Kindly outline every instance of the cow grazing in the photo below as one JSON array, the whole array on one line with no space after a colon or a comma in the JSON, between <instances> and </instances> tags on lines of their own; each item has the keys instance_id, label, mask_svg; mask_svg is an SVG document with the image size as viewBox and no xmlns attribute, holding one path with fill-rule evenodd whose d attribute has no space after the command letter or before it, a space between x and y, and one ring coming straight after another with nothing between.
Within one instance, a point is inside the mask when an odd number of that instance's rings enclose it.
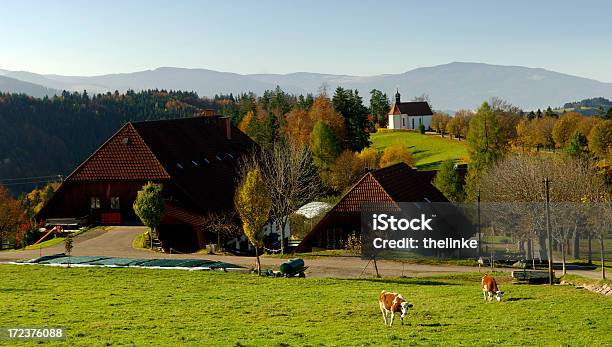
<instances>
[{"instance_id":1,"label":"cow grazing","mask_svg":"<svg viewBox=\"0 0 612 347\"><path fill-rule=\"evenodd\" d=\"M496 281L492 276L485 274L482 278L481 284L484 298L485 302L488 298L489 303L492 301L494 294L497 301L501 301L503 297L504 292L500 291L497 285Z\"/></svg>"},{"instance_id":2,"label":"cow grazing","mask_svg":"<svg viewBox=\"0 0 612 347\"><path fill-rule=\"evenodd\" d=\"M383 315L385 325L392 326L395 314L400 312L401 324L403 324L403 318L408 314L409 309L413 307L413 304L407 302L401 294L390 292L383 290L379 296L379 304L381 311ZM390 320L388 320L387 315L390 311L391 315Z\"/></svg>"}]
</instances>

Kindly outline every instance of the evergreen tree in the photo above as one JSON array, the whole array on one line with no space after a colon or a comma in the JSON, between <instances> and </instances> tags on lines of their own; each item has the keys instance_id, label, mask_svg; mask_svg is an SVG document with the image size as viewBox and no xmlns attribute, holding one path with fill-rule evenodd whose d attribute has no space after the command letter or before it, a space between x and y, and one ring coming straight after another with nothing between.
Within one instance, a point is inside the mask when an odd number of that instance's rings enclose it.
<instances>
[{"instance_id":1,"label":"evergreen tree","mask_svg":"<svg viewBox=\"0 0 612 347\"><path fill-rule=\"evenodd\" d=\"M587 152L587 143L588 145L587 137L583 134L577 131L573 136L568 147L568 153L572 156L580 158L584 156Z\"/></svg>"},{"instance_id":2,"label":"evergreen tree","mask_svg":"<svg viewBox=\"0 0 612 347\"><path fill-rule=\"evenodd\" d=\"M333 163L340 153L341 148L338 143L337 138L332 128L321 121L315 123L312 133L310 136L310 148L315 165L321 170L325 170Z\"/></svg>"},{"instance_id":3,"label":"evergreen tree","mask_svg":"<svg viewBox=\"0 0 612 347\"><path fill-rule=\"evenodd\" d=\"M442 163L439 170L436 175L433 184L452 202L462 202L464 199L464 191L461 178L455 167L454 161L450 160Z\"/></svg>"},{"instance_id":4,"label":"evergreen tree","mask_svg":"<svg viewBox=\"0 0 612 347\"><path fill-rule=\"evenodd\" d=\"M379 90L374 89L369 93L371 94L370 103L370 113L374 118L374 120L378 123L379 127L386 127L388 122L388 116L390 105L388 96Z\"/></svg>"},{"instance_id":5,"label":"evergreen tree","mask_svg":"<svg viewBox=\"0 0 612 347\"><path fill-rule=\"evenodd\" d=\"M353 151L360 151L371 144L369 137L369 130L371 126L368 116L368 109L362 104L362 99L359 95L357 90L348 90L338 87L332 100L334 108L336 111L341 113L344 118L346 133L346 143L344 147Z\"/></svg>"}]
</instances>

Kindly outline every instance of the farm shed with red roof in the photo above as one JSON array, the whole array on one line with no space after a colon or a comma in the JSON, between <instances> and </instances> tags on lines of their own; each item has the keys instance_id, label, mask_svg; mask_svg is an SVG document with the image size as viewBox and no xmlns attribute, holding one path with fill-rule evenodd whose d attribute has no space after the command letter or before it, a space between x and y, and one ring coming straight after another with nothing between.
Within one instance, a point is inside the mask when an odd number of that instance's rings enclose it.
<instances>
[{"instance_id":1,"label":"farm shed with red roof","mask_svg":"<svg viewBox=\"0 0 612 347\"><path fill-rule=\"evenodd\" d=\"M348 236L353 233L360 234L361 214L362 204L373 203L422 202L449 202L442 193L431 184L431 174L427 172L420 172L403 163L400 163L365 174L341 199L306 236L298 246L296 252L312 251L314 249L336 249L343 248Z\"/></svg>"}]
</instances>

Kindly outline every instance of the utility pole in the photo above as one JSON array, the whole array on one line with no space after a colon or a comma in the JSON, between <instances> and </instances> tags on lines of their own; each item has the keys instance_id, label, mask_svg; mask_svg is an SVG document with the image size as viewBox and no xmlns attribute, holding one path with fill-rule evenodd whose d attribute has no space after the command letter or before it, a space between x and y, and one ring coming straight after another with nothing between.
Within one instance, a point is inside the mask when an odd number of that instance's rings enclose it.
<instances>
[{"instance_id":1,"label":"utility pole","mask_svg":"<svg viewBox=\"0 0 612 347\"><path fill-rule=\"evenodd\" d=\"M478 240L478 253L479 259L482 255L481 250L481 226L480 207L480 203L481 199L480 194L480 189L478 189L477 198L477 220L478 226L477 224Z\"/></svg>"},{"instance_id":2,"label":"utility pole","mask_svg":"<svg viewBox=\"0 0 612 347\"><path fill-rule=\"evenodd\" d=\"M550 201L549 192L549 184L550 182L547 176L544 180L545 187L546 203L546 226L548 242L548 266L549 284L553 286L553 260L552 241L552 237L550 227L550 209L549 205Z\"/></svg>"}]
</instances>

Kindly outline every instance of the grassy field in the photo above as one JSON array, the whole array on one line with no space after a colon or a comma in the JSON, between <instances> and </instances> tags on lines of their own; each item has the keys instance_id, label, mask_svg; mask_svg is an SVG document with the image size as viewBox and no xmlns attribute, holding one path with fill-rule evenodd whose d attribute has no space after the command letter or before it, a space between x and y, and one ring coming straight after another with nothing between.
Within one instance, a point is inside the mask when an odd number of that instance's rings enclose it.
<instances>
[{"instance_id":1,"label":"grassy field","mask_svg":"<svg viewBox=\"0 0 612 347\"><path fill-rule=\"evenodd\" d=\"M509 279L498 273L498 280L508 299L500 303L483 303L478 273L424 278L396 279L298 279L264 278L251 275L211 272L191 272L175 270L76 268L0 265L2 326L22 326L51 325L64 326L69 329L66 344L91 346L120 344L187 345L256 346L320 345L534 345L612 345L612 309L610 298L568 286L537 286L508 284ZM384 327L377 303L377 296L382 289L402 292L414 305L404 326Z\"/></svg>"},{"instance_id":2,"label":"grassy field","mask_svg":"<svg viewBox=\"0 0 612 347\"><path fill-rule=\"evenodd\" d=\"M405 144L412 152L418 168L430 170L435 169L444 161L449 160L457 160L465 163L467 159L467 151L465 141L452 140L448 138L442 138L436 135L424 135L414 132L380 132L371 134L371 139L373 143L373 147L379 150L382 150L392 143L400 142Z\"/></svg>"}]
</instances>

